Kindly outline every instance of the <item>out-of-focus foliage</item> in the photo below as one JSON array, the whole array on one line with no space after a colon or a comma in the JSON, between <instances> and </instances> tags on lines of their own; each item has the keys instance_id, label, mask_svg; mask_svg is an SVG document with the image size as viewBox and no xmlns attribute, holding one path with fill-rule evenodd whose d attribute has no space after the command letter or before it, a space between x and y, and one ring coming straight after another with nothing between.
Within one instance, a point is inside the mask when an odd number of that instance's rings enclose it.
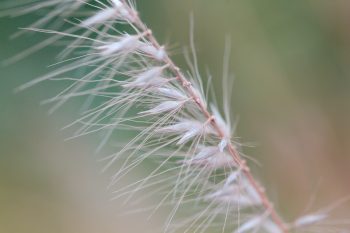
<instances>
[{"instance_id":1,"label":"out-of-focus foliage","mask_svg":"<svg viewBox=\"0 0 350 233\"><path fill-rule=\"evenodd\" d=\"M292 217L302 212L312 196L316 197L313 210L350 193L348 182L350 175L350 35L350 5L349 1L305 0L290 1L228 0L211 1L205 0L188 1L184 0L171 1L150 0L139 1L138 8L142 16L160 40L168 43L173 50L175 60L185 67L181 46L188 45L190 12L194 13L195 35L201 72L205 74L208 67L214 78L213 83L220 99L222 62L225 35L232 37L232 55L231 66L235 76L232 110L239 120L237 134L242 142L253 142L256 147L244 147L245 153L261 162L262 166L255 170L269 186L269 193L287 217ZM70 132L58 130L71 121L74 110L80 107L80 102L70 103L52 116L46 116L46 107L39 106L39 102L60 90L60 84L43 83L22 93L14 94L12 89L46 72L46 66L54 62L55 47L38 52L13 65L0 68L0 232L18 233L23 232L127 232L137 232L144 224L151 229L156 224L137 219L121 218L117 216L122 210L117 203L108 201L111 195L106 189L108 177L99 173L100 167L97 158L93 153L97 138L93 136L64 142ZM27 16L15 19L0 18L0 60L4 59L38 42L44 36L37 34L28 34L16 40L9 40L10 35L17 31L17 27L25 26L35 16Z\"/></svg>"}]
</instances>

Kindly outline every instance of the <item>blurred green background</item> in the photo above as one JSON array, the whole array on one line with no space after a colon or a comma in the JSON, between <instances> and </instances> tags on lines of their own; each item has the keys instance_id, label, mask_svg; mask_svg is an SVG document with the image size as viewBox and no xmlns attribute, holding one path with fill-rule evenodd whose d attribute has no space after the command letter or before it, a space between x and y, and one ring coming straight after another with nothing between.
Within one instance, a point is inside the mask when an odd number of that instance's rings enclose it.
<instances>
[{"instance_id":1,"label":"blurred green background","mask_svg":"<svg viewBox=\"0 0 350 233\"><path fill-rule=\"evenodd\" d=\"M232 114L238 122L237 139L248 145L243 148L246 154L259 161L260 165L252 163L255 173L268 187L268 192L278 208L288 220L303 212L312 197L316 197L312 210L317 209L350 194L350 1L344 0L264 0L176 0L137 1L140 14L153 31L159 40L175 48L174 59L185 68L183 56L177 52L189 44L189 24L190 12L194 13L195 35L200 70L204 76L207 69L213 74L215 90L220 98L221 78L225 36L229 35L232 39L231 68L235 76L232 103ZM48 48L10 66L1 66L0 74L0 232L8 233L105 232L151 232L157 221L151 223L143 220L143 216L128 218L117 216L123 210L118 203L110 201L111 193L107 190L108 176L100 173L101 167L94 152L98 137L91 136L69 141L64 141L70 134L59 129L74 119L76 109L80 107L79 102L68 104L55 114L48 116L46 106L40 106L39 102L54 95L61 87L50 82L43 83L21 93L14 94L14 88L46 72L47 66L54 62L54 56L58 52L56 48ZM30 16L0 19L0 60L6 59L41 40L41 35L29 35L10 41L9 36L34 19ZM350 217L347 206L338 210L340 216Z\"/></svg>"}]
</instances>

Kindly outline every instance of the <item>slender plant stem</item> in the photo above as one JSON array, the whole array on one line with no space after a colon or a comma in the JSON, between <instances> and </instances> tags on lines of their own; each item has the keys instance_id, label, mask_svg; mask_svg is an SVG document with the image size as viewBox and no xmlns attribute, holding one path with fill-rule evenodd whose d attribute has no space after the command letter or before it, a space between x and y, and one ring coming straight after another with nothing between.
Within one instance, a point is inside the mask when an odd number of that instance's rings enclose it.
<instances>
[{"instance_id":1,"label":"slender plant stem","mask_svg":"<svg viewBox=\"0 0 350 233\"><path fill-rule=\"evenodd\" d=\"M282 219L278 214L274 207L273 203L269 199L266 194L264 189L254 177L249 168L246 162L239 154L239 153L232 143L233 142L229 142L228 146L228 150L233 159L242 170L249 182L255 190L259 196L263 205L266 209L275 223L280 229L283 233L287 233L289 232L288 228ZM180 70L171 59L170 59L168 55L164 58L164 63L168 65L168 69L175 75L177 79L184 87L187 91L189 96L191 97L198 106L218 134L220 138L224 138L224 131L219 126L216 121L214 116L208 111L207 107L203 104L195 90L192 85L185 77ZM127 8L132 17L134 21L133 23L140 31L145 32L150 32L146 34L147 39L152 43L154 47L159 49L161 46L153 35L151 31L143 22L140 18L137 12L134 11L128 4L126 0L122 0Z\"/></svg>"}]
</instances>

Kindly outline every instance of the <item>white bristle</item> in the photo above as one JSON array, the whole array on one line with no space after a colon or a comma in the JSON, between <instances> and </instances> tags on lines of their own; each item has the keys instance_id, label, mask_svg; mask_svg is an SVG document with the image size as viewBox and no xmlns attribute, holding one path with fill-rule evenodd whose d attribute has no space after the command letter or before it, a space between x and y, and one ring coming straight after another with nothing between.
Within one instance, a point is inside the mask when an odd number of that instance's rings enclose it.
<instances>
[{"instance_id":1,"label":"white bristle","mask_svg":"<svg viewBox=\"0 0 350 233\"><path fill-rule=\"evenodd\" d=\"M86 19L87 20L82 21L81 26L84 27L89 27L93 26L97 24L100 24L112 19L116 16L116 12L114 8L108 8L101 10L94 15Z\"/></svg>"}]
</instances>

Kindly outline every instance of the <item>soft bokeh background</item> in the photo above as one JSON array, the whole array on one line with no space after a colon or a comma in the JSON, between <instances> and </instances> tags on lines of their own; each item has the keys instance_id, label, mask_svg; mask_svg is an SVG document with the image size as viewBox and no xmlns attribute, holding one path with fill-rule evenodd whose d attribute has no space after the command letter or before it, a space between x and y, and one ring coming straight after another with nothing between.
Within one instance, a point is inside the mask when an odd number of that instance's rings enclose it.
<instances>
[{"instance_id":1,"label":"soft bokeh background","mask_svg":"<svg viewBox=\"0 0 350 233\"><path fill-rule=\"evenodd\" d=\"M316 198L311 209L315 210L350 194L350 0L298 0L292 1L262 0L148 0L137 2L141 15L160 40L178 49L188 45L190 12L194 13L196 42L201 72L205 74L207 67L213 75L215 89L220 97L223 52L225 35L232 37L232 53L231 68L235 75L232 105L233 114L239 121L237 132L240 141L245 143L244 152L262 164L254 166L256 175L267 185L269 194L287 220L303 212L312 199ZM47 108L39 105L40 101L53 95L61 87L52 83L44 83L19 94L12 93L15 87L44 73L57 51L53 48L36 53L12 66L0 67L0 232L9 233L72 232L151 232L157 224L157 218L153 223L145 221L143 216L123 217L118 216L126 207L122 207L116 202L110 201L111 193L107 190L108 178L106 174L101 174L101 165L97 162L98 156L93 153L97 143L97 136L86 137L66 142L70 131L59 131L61 127L73 120L75 109L79 108L79 103L70 103L51 117L47 115ZM38 35L25 36L10 42L9 37L19 27L27 25L33 15L15 19L0 18L0 59L3 60L36 43L42 38ZM339 210L339 216L350 217L346 211L350 206L344 205ZM174 57L183 66L184 60L179 54Z\"/></svg>"}]
</instances>

